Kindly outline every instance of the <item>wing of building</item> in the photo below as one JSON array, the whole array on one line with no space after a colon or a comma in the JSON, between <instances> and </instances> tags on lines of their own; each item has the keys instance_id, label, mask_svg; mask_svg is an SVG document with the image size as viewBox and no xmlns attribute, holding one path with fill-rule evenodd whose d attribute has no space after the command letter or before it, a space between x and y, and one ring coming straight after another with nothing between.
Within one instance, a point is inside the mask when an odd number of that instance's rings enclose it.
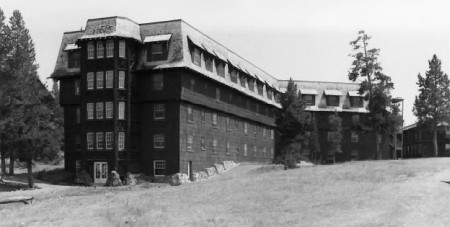
<instances>
[{"instance_id":1,"label":"wing of building","mask_svg":"<svg viewBox=\"0 0 450 227\"><path fill-rule=\"evenodd\" d=\"M215 41L182 20L178 20L139 24L125 17L110 17L88 20L84 31L66 32L63 36L54 72L51 77L60 81L61 94L60 103L64 107L65 121L65 164L67 170L75 172L85 169L99 183L105 182L108 172L115 169L121 172L143 172L156 177L180 172L189 174L226 160L241 162L270 162L274 154L274 139L275 115L280 106L276 98L279 94L277 79Z\"/></svg>"}]
</instances>

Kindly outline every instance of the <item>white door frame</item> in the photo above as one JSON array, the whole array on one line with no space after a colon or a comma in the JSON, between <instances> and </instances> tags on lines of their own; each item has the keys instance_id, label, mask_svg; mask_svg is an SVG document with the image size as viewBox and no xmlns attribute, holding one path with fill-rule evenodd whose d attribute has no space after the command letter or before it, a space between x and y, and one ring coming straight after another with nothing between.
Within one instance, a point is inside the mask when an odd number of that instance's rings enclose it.
<instances>
[{"instance_id":1,"label":"white door frame","mask_svg":"<svg viewBox=\"0 0 450 227\"><path fill-rule=\"evenodd\" d=\"M108 166L107 162L94 162L94 183L106 183L106 182L108 175Z\"/></svg>"}]
</instances>

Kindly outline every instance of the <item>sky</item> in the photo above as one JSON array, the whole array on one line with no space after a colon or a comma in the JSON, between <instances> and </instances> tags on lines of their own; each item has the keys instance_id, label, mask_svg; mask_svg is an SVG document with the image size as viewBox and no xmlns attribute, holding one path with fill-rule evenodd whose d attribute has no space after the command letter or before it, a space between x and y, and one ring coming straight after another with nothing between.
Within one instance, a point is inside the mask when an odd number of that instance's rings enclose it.
<instances>
[{"instance_id":1,"label":"sky","mask_svg":"<svg viewBox=\"0 0 450 227\"><path fill-rule=\"evenodd\" d=\"M8 19L16 9L21 12L35 44L40 77L42 81L50 86L52 81L47 79L53 72L63 32L79 30L85 27L87 19L114 16L124 16L139 23L178 19L182 19L278 79L348 82L348 72L351 66L352 58L348 56L351 52L350 42L356 38L358 31L363 30L372 37L368 47L381 49L379 59L383 68L383 72L392 78L395 89L391 95L404 98L404 114L405 126L416 122L412 109L415 97L418 93L417 76L420 72L423 76L428 67L428 62L435 53L442 62L442 69L445 73L450 74L450 15L450 2L445 0L379 0L375 1L361 0L282 0L230 0L226 1L204 0L173 0L169 1L139 0L79 0L75 1L57 0L32 1L28 0L1 0L0 6Z\"/></svg>"}]
</instances>

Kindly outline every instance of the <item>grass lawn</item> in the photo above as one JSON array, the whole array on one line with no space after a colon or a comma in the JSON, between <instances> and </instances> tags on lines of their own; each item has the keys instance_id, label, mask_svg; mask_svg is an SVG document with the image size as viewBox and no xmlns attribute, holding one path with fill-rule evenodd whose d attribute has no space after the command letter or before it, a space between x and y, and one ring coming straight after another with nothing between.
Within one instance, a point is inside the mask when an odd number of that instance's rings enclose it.
<instances>
[{"instance_id":1,"label":"grass lawn","mask_svg":"<svg viewBox=\"0 0 450 227\"><path fill-rule=\"evenodd\" d=\"M16 204L0 205L0 226L177 226L450 226L450 186L439 181L450 180L450 158L432 158L427 159L387 161L371 161L309 167L286 171L271 166L255 165L242 165L223 174L202 182L189 184L176 187L148 184L137 187L126 187L118 188L57 186L31 191L0 193L0 198L19 195L35 195L35 203L30 205Z\"/></svg>"}]
</instances>

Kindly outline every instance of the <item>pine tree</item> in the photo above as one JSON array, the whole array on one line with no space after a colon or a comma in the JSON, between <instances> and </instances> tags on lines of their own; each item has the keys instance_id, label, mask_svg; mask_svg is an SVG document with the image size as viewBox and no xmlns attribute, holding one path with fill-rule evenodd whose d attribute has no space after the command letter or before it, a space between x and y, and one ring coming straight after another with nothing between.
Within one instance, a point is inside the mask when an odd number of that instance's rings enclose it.
<instances>
[{"instance_id":1,"label":"pine tree","mask_svg":"<svg viewBox=\"0 0 450 227\"><path fill-rule=\"evenodd\" d=\"M330 143L330 151L333 156L333 160L335 160L336 153L337 154L343 153L342 152L342 142L343 138L342 131L342 120L339 116L337 112L336 111L334 115L331 119L329 128L329 132L332 133L332 140Z\"/></svg>"},{"instance_id":2,"label":"pine tree","mask_svg":"<svg viewBox=\"0 0 450 227\"><path fill-rule=\"evenodd\" d=\"M443 124L447 126L450 122L450 83L447 75L441 69L441 61L434 54L432 58L429 62L429 70L425 72L425 77L422 77L420 73L418 75L418 80L417 84L420 92L418 96L415 97L413 112L418 119L418 126L431 130L432 134L433 151L435 156L438 156L437 133L438 126Z\"/></svg>"},{"instance_id":3,"label":"pine tree","mask_svg":"<svg viewBox=\"0 0 450 227\"><path fill-rule=\"evenodd\" d=\"M393 88L393 83L391 83L391 78L383 73L381 65L378 61L378 58L380 49L369 49L369 40L371 39L364 31L360 31L356 40L350 42L354 52L355 53L349 55L354 58L351 69L348 74L349 80L359 82L359 94L365 94L364 98L369 101L368 108L369 112L367 115L368 120L362 125L364 131L375 133L376 137L376 149L374 155L373 154L374 159L381 159L382 155L380 148L382 135L386 133L392 133L402 124L402 120L399 114L398 107L391 102L391 97L390 92Z\"/></svg>"}]
</instances>

